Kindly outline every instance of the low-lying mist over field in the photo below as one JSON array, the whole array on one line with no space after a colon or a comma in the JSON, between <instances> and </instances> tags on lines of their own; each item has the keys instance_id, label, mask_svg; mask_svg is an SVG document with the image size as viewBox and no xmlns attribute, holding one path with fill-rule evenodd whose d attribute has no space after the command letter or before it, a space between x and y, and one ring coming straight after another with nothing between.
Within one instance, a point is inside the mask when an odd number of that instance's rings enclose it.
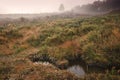
<instances>
[{"instance_id":1,"label":"low-lying mist over field","mask_svg":"<svg viewBox=\"0 0 120 80\"><path fill-rule=\"evenodd\" d=\"M1 0L0 5L0 14L3 14L1 15L0 16L0 18L21 18L19 17L32 18L50 16L62 15L66 16L70 15L68 16L73 16L80 15L78 16L82 15L80 16L88 15L86 16L91 15L102 15L116 10L116 11L118 10L119 12L120 8L120 1L118 0L83 0L85 1L81 0L52 0L50 1L46 0L42 1L38 0L28 0L30 1L26 0L27 1L21 0L11 0L9 1L5 0Z\"/></svg>"},{"instance_id":2,"label":"low-lying mist over field","mask_svg":"<svg viewBox=\"0 0 120 80\"><path fill-rule=\"evenodd\" d=\"M4 13L10 14L8 13L15 13L13 14L18 13L25 13L23 14L32 13L30 14L35 13L45 13L56 12L60 11L58 9L60 4L64 4L66 12L68 10L69 10L77 5L81 5L91 3L96 0L1 0L0 3L1 11L0 9L1 13L5 14Z\"/></svg>"}]
</instances>

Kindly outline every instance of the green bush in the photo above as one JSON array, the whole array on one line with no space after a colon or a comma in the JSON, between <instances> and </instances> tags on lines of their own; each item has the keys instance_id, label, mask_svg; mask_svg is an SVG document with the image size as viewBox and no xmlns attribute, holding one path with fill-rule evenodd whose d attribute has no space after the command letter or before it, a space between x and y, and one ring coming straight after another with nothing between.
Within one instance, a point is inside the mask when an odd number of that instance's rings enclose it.
<instances>
[{"instance_id":1,"label":"green bush","mask_svg":"<svg viewBox=\"0 0 120 80\"><path fill-rule=\"evenodd\" d=\"M16 30L12 30L8 32L6 32L6 36L9 38L20 38L24 36L21 34Z\"/></svg>"},{"instance_id":2,"label":"green bush","mask_svg":"<svg viewBox=\"0 0 120 80\"><path fill-rule=\"evenodd\" d=\"M56 34L57 35L54 35L50 37L47 38L45 42L47 45L54 46L58 45L64 42L63 38Z\"/></svg>"},{"instance_id":3,"label":"green bush","mask_svg":"<svg viewBox=\"0 0 120 80\"><path fill-rule=\"evenodd\" d=\"M38 47L40 44L40 40L38 39L36 39L33 37L29 39L28 42L31 46L36 47Z\"/></svg>"},{"instance_id":4,"label":"green bush","mask_svg":"<svg viewBox=\"0 0 120 80\"><path fill-rule=\"evenodd\" d=\"M116 44L118 45L113 45L115 46L105 48L104 51L107 53L105 54L110 64L120 64L120 44Z\"/></svg>"},{"instance_id":5,"label":"green bush","mask_svg":"<svg viewBox=\"0 0 120 80\"><path fill-rule=\"evenodd\" d=\"M25 50L26 48L25 47L21 47L18 45L14 45L13 48L15 50L15 54L17 54Z\"/></svg>"},{"instance_id":6,"label":"green bush","mask_svg":"<svg viewBox=\"0 0 120 80\"><path fill-rule=\"evenodd\" d=\"M97 43L102 41L101 38L101 34L100 34L97 32L93 32L88 36L88 40L91 42Z\"/></svg>"}]
</instances>

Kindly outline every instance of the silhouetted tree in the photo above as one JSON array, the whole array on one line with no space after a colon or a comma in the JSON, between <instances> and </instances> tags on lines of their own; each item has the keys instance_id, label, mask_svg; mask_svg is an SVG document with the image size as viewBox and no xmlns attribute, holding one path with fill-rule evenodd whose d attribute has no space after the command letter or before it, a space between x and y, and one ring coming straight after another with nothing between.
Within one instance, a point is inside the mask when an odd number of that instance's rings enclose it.
<instances>
[{"instance_id":1,"label":"silhouetted tree","mask_svg":"<svg viewBox=\"0 0 120 80\"><path fill-rule=\"evenodd\" d=\"M29 20L23 17L21 17L20 20L21 22L25 22Z\"/></svg>"},{"instance_id":2,"label":"silhouetted tree","mask_svg":"<svg viewBox=\"0 0 120 80\"><path fill-rule=\"evenodd\" d=\"M59 8L59 11L63 12L64 10L65 9L63 4L61 4Z\"/></svg>"},{"instance_id":3,"label":"silhouetted tree","mask_svg":"<svg viewBox=\"0 0 120 80\"><path fill-rule=\"evenodd\" d=\"M107 0L99 1L101 0L97 0L95 1L91 4L87 4L80 7L80 6L75 7L74 10L76 10L82 12L82 11L87 13L88 12L94 12L92 13L96 12L94 13L99 12L105 12L115 10L120 10L120 0Z\"/></svg>"}]
</instances>

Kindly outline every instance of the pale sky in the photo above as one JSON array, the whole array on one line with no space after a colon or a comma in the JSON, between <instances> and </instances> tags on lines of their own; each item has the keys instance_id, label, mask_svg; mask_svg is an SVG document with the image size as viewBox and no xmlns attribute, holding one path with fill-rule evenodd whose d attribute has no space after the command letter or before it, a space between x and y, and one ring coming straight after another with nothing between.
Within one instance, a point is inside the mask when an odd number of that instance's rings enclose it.
<instances>
[{"instance_id":1,"label":"pale sky","mask_svg":"<svg viewBox=\"0 0 120 80\"><path fill-rule=\"evenodd\" d=\"M1 14L6 13L39 13L54 12L58 12L59 5L62 3L63 5L64 3L65 9L65 10L69 10L75 6L77 5L81 5L91 3L95 1L96 0L0 0L0 13L3 13Z\"/></svg>"}]
</instances>

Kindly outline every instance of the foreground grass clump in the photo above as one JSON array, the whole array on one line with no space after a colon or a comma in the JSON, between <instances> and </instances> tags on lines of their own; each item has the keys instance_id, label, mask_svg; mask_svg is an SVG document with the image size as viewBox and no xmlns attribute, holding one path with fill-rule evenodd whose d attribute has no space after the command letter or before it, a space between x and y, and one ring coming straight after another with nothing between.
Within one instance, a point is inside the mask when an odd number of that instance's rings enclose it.
<instances>
[{"instance_id":1,"label":"foreground grass clump","mask_svg":"<svg viewBox=\"0 0 120 80\"><path fill-rule=\"evenodd\" d=\"M86 76L84 80L119 80L120 78L120 76L118 75L110 75L109 73L107 74L100 74L92 73L94 74L90 74Z\"/></svg>"},{"instance_id":2,"label":"foreground grass clump","mask_svg":"<svg viewBox=\"0 0 120 80\"><path fill-rule=\"evenodd\" d=\"M120 63L120 21L118 18L120 15L104 15L104 16L85 18L72 18L64 19L66 18L61 19L57 18L58 19L51 19L46 21L44 20L42 21L38 19L39 20L28 22L24 22L24 24L9 27L1 28L0 29L0 79L3 80L7 79L26 80L80 80L118 80L120 79L119 75ZM86 75L84 79L79 79L75 76L65 70L61 70L59 69L67 68L71 62L73 62L76 61L80 63L82 61L87 65L89 70L89 66L96 66L101 67L104 69L108 69L108 72L104 73L103 72L99 73L100 72L96 73L92 72L87 74ZM38 62L49 62L53 64L46 65L35 63ZM114 70L111 68L115 68Z\"/></svg>"},{"instance_id":3,"label":"foreground grass clump","mask_svg":"<svg viewBox=\"0 0 120 80\"><path fill-rule=\"evenodd\" d=\"M9 67L6 63L1 65L0 68L0 79L3 80L9 79L20 80L29 80L27 79L32 80L59 80L63 79L61 80L67 80L65 79L70 80L79 80L79 79L71 74L64 70L65 71L62 71L55 67L51 65L45 66L47 65L37 64L30 64L28 61L24 60L15 60L17 61L13 61L12 63L9 63Z\"/></svg>"}]
</instances>

